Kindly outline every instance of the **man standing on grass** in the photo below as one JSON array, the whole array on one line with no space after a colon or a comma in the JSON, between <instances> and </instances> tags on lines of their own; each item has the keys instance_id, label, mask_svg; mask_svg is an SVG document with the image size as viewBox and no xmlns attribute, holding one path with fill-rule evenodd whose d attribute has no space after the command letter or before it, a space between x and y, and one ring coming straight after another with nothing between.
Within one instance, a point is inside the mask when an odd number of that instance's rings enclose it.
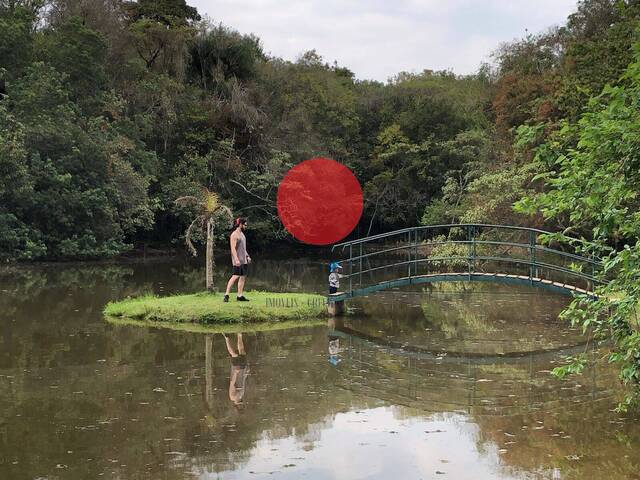
<instances>
[{"instance_id":1,"label":"man standing on grass","mask_svg":"<svg viewBox=\"0 0 640 480\"><path fill-rule=\"evenodd\" d=\"M230 244L233 269L232 275L228 282L224 298L224 302L228 302L231 289L237 280L238 281L237 292L237 301L250 301L243 296L244 287L247 270L247 265L252 261L247 252L246 245L246 239L244 232L247 227L247 220L243 218L236 218L233 223L234 229L230 237Z\"/></svg>"}]
</instances>

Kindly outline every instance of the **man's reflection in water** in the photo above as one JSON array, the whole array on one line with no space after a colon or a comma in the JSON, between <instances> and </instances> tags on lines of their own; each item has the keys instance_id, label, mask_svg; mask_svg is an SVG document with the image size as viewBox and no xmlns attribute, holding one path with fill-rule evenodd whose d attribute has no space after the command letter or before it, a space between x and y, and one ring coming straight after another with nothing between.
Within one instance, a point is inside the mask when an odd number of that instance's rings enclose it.
<instances>
[{"instance_id":1,"label":"man's reflection in water","mask_svg":"<svg viewBox=\"0 0 640 480\"><path fill-rule=\"evenodd\" d=\"M239 407L243 406L243 398L245 394L245 383L250 370L247 364L245 348L243 341L242 333L238 333L237 336L236 348L234 348L230 339L226 334L223 334L228 352L230 356L231 364L229 387L229 398L235 406Z\"/></svg>"},{"instance_id":2,"label":"man's reflection in water","mask_svg":"<svg viewBox=\"0 0 640 480\"><path fill-rule=\"evenodd\" d=\"M340 325L339 321L334 318L330 318L328 321L328 349L329 355L328 359L329 363L335 367L343 360L340 357L340 353L342 350L340 346L340 338L334 334L336 327Z\"/></svg>"}]
</instances>

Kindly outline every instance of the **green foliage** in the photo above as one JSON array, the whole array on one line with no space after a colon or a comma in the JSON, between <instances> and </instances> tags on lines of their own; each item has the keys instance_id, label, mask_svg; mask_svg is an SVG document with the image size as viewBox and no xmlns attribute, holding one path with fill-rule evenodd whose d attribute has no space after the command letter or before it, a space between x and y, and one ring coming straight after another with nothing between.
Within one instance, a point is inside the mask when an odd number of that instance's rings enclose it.
<instances>
[{"instance_id":1,"label":"green foliage","mask_svg":"<svg viewBox=\"0 0 640 480\"><path fill-rule=\"evenodd\" d=\"M375 112L383 121L372 148L368 153L371 158L370 165L362 169L365 182L366 211L371 217L370 225L377 225L379 229L399 228L417 223L424 214L425 204L431 211L426 216L435 221L438 216L451 217L445 205L450 202L459 205L455 198L438 199L443 195L456 196L452 191L455 182L467 183L470 179L469 172L488 158L490 137L485 131L487 119L483 112L484 102L488 101L488 90L477 77L459 78L447 72L425 72L420 75L400 74L386 88L379 113ZM386 117L391 123L385 126ZM434 210L446 210L437 214Z\"/></svg>"},{"instance_id":2,"label":"green foliage","mask_svg":"<svg viewBox=\"0 0 640 480\"><path fill-rule=\"evenodd\" d=\"M562 68L562 82L555 99L560 111L568 118L577 119L590 96L598 94L606 84L616 83L620 75L633 60L633 53L631 47L635 37L640 13L640 3L633 1L605 1L592 0L580 2L577 12L571 15L568 20L567 29L570 33L566 46Z\"/></svg>"},{"instance_id":3,"label":"green foliage","mask_svg":"<svg viewBox=\"0 0 640 480\"><path fill-rule=\"evenodd\" d=\"M513 203L520 199L530 191L530 182L537 170L528 163L510 163L503 165L490 165L495 155L492 139L482 132L475 131L465 133L456 137L455 141L448 142L451 157L457 158L458 169L450 171L444 182L441 198L431 203L425 208L421 221L424 225L444 223L499 223L516 224L525 223L529 220L525 215L514 213L512 209Z\"/></svg>"},{"instance_id":4,"label":"green foliage","mask_svg":"<svg viewBox=\"0 0 640 480\"><path fill-rule=\"evenodd\" d=\"M107 43L103 36L86 26L80 18L74 16L54 29L47 29L42 36L38 37L38 58L65 75L65 80L70 86L76 100L83 103L103 89L107 80L104 67L107 51Z\"/></svg>"},{"instance_id":5,"label":"green foliage","mask_svg":"<svg viewBox=\"0 0 640 480\"><path fill-rule=\"evenodd\" d=\"M27 153L24 143L25 134L23 125L16 120L15 116L9 113L5 105L0 103L0 205L9 201L10 196L15 195L24 200L31 192L33 187L26 163Z\"/></svg>"},{"instance_id":6,"label":"green foliage","mask_svg":"<svg viewBox=\"0 0 640 480\"><path fill-rule=\"evenodd\" d=\"M264 134L273 139L273 146L276 150L288 152L295 163L316 156L327 156L344 161L351 157L351 146L348 141L357 133L358 119L356 111L356 97L352 80L336 74L328 65L323 64L315 52L308 52L295 63L275 59L261 66L259 82L259 89L264 99L263 108L270 120L265 127Z\"/></svg>"},{"instance_id":7,"label":"green foliage","mask_svg":"<svg viewBox=\"0 0 640 480\"><path fill-rule=\"evenodd\" d=\"M34 11L29 9L25 6L15 6L5 5L4 2L0 4L0 68L4 68L12 78L26 65L30 62L32 54L33 38L31 34L32 28L36 18Z\"/></svg>"},{"instance_id":8,"label":"green foliage","mask_svg":"<svg viewBox=\"0 0 640 480\"><path fill-rule=\"evenodd\" d=\"M577 119L590 96L597 93L608 83L616 82L621 73L632 60L630 48L640 13L640 5L632 0L584 0L579 2L577 11L569 17L566 25L538 35L529 35L524 39L504 45L496 52L495 57L499 63L500 76L493 104L496 115L496 123L501 135L509 137L512 129L526 123L545 122L552 123L562 118Z\"/></svg>"},{"instance_id":9,"label":"green foliage","mask_svg":"<svg viewBox=\"0 0 640 480\"><path fill-rule=\"evenodd\" d=\"M134 2L124 2L124 9L133 21L137 21L143 19L151 20L169 26L186 24L191 21L196 21L201 19L196 8L188 5L185 0L138 0Z\"/></svg>"},{"instance_id":10,"label":"green foliage","mask_svg":"<svg viewBox=\"0 0 640 480\"><path fill-rule=\"evenodd\" d=\"M536 149L535 161L540 171L536 178L544 180L548 190L524 199L516 205L519 210L528 213L539 210L546 219L552 219L560 223L565 233L582 234L591 240L583 247L585 253L604 257L602 279L609 279L608 283L598 288L598 299L590 300L583 297L576 299L564 313L565 317L591 331L596 339L612 339L615 345L609 360L620 365L620 376L624 384L630 386L630 393L622 407L637 403L640 396L640 334L638 329L637 308L640 301L640 198L640 172L638 161L640 152L640 43L636 47L636 60L630 64L623 76L621 85L605 87L601 94L591 99L585 112L577 122L564 122L562 128Z\"/></svg>"},{"instance_id":11,"label":"green foliage","mask_svg":"<svg viewBox=\"0 0 640 480\"><path fill-rule=\"evenodd\" d=\"M533 178L539 170L532 162L532 148L544 142L563 126L563 119L574 123L587 106L589 97L600 92L606 83L616 84L627 65L633 60L631 48L640 16L639 4L633 1L585 0L578 3L577 11L569 17L565 25L503 45L494 55L497 65L493 87L492 111L495 116L495 131L488 130L493 147L474 164L467 165L445 181L442 197L426 207L422 222L429 223L457 220L514 223L543 227L544 219L539 215L529 216L535 209L511 211L511 203L534 192L544 188L544 177ZM547 220L549 229L554 230L558 227L555 221Z\"/></svg>"},{"instance_id":12,"label":"green foliage","mask_svg":"<svg viewBox=\"0 0 640 480\"><path fill-rule=\"evenodd\" d=\"M387 84L356 81L352 72L336 64L329 65L314 51L305 52L295 63L265 56L258 38L200 20L197 10L182 0L124 2L107 6L99 3L81 4L70 0L54 0L45 10L37 1L32 7L3 6L0 57L6 81L12 129L3 130L0 144L7 152L0 166L6 173L2 208L7 234L6 258L48 258L87 257L117 254L137 243L150 241L165 245L178 242L191 222L190 214L173 202L177 197L197 193L201 185L220 193L235 214L250 216L255 243L263 245L288 237L277 217L274 194L286 171L298 162L318 155L337 159L353 169L368 195L363 223L375 231L417 222L426 204L439 197L446 181L473 159L481 132L491 123L485 112L490 101L487 77L457 77L449 72L401 73ZM45 248L27 248L27 239Z\"/></svg>"},{"instance_id":13,"label":"green foliage","mask_svg":"<svg viewBox=\"0 0 640 480\"><path fill-rule=\"evenodd\" d=\"M47 253L47 249L42 239L41 233L28 225L20 221L15 215L6 213L0 213L0 260L7 260L11 259L22 260L32 260L44 257Z\"/></svg>"},{"instance_id":14,"label":"green foliage","mask_svg":"<svg viewBox=\"0 0 640 480\"><path fill-rule=\"evenodd\" d=\"M525 220L524 216L515 214L512 209L514 203L530 192L529 183L535 170L531 163L520 166L516 165L501 169L480 176L469 184L467 201L472 203L460 217L460 221L464 223L472 223L485 222L491 219L500 219L503 223L512 224L518 224Z\"/></svg>"},{"instance_id":15,"label":"green foliage","mask_svg":"<svg viewBox=\"0 0 640 480\"><path fill-rule=\"evenodd\" d=\"M559 367L555 367L552 371L553 375L559 378L563 378L569 375L577 375L581 374L584 369L587 365L588 361L586 354L581 354L574 357L569 357L565 358L566 364Z\"/></svg>"},{"instance_id":16,"label":"green foliage","mask_svg":"<svg viewBox=\"0 0 640 480\"><path fill-rule=\"evenodd\" d=\"M164 24L146 18L142 18L131 25L129 32L135 44L135 49L139 57L144 63L147 69L162 73L166 73L176 76L182 76L185 66L183 53L194 30L186 26L178 26L170 29Z\"/></svg>"},{"instance_id":17,"label":"green foliage","mask_svg":"<svg viewBox=\"0 0 640 480\"><path fill-rule=\"evenodd\" d=\"M265 58L258 38L252 35L244 35L220 25L210 29L205 24L203 28L194 39L190 47L190 60L188 68L188 74L192 82L199 84L205 90L215 88L231 77L244 81L251 79L256 75L259 61Z\"/></svg>"},{"instance_id":18,"label":"green foliage","mask_svg":"<svg viewBox=\"0 0 640 480\"><path fill-rule=\"evenodd\" d=\"M0 147L7 154L2 156L3 171L1 194L3 198L0 214L4 215L3 225L12 225L18 230L5 229L1 241L7 244L10 258L33 259L46 255L51 258L94 257L117 254L128 248L126 237L141 228L148 228L153 220L152 207L148 197L148 180L126 161L128 140L117 131L113 124L101 117L84 117L72 102L67 77L45 63L35 63L25 69L24 75L9 87L8 104L12 113L0 105L0 114L8 128L0 130Z\"/></svg>"},{"instance_id":19,"label":"green foliage","mask_svg":"<svg viewBox=\"0 0 640 480\"><path fill-rule=\"evenodd\" d=\"M469 249L467 245L458 244L447 242L447 237L443 235L438 235L431 240L423 244L430 249L429 257L433 259L436 258L441 258L441 260L432 260L429 264L445 272L447 267L467 267L468 263L467 258L469 254ZM440 242L446 242L448 243L437 244Z\"/></svg>"}]
</instances>

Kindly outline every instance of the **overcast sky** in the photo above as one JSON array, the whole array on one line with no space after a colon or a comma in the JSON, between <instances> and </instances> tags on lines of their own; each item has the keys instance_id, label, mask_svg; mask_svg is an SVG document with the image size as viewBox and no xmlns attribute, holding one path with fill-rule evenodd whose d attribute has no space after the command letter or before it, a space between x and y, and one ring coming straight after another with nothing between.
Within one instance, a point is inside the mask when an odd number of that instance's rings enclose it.
<instances>
[{"instance_id":1,"label":"overcast sky","mask_svg":"<svg viewBox=\"0 0 640 480\"><path fill-rule=\"evenodd\" d=\"M373 79L383 81L401 71L420 72L425 69L441 70L448 69L458 74L474 73L482 61L488 61L490 53L503 42L522 37L526 32L537 33L553 25L560 25L575 8L577 0L187 0L188 5L197 6L199 13L208 15L214 23L222 23L245 33L253 33L261 38L266 53L294 61L302 52L314 49L329 63L336 61L352 70L358 79Z\"/></svg>"}]
</instances>

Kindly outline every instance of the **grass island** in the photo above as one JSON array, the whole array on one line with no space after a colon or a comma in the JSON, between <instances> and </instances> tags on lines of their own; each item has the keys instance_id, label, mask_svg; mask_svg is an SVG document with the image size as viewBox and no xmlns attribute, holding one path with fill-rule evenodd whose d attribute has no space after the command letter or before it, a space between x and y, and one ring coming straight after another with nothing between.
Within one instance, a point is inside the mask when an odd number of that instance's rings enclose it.
<instances>
[{"instance_id":1,"label":"grass island","mask_svg":"<svg viewBox=\"0 0 640 480\"><path fill-rule=\"evenodd\" d=\"M149 295L107 303L103 311L107 318L143 322L157 326L164 324L228 325L238 324L283 323L291 324L301 320L317 320L327 316L326 298L322 295L302 293L278 293L258 291L246 292L249 302L237 302L233 296L228 303L223 302L223 295L204 292L163 297Z\"/></svg>"}]
</instances>

